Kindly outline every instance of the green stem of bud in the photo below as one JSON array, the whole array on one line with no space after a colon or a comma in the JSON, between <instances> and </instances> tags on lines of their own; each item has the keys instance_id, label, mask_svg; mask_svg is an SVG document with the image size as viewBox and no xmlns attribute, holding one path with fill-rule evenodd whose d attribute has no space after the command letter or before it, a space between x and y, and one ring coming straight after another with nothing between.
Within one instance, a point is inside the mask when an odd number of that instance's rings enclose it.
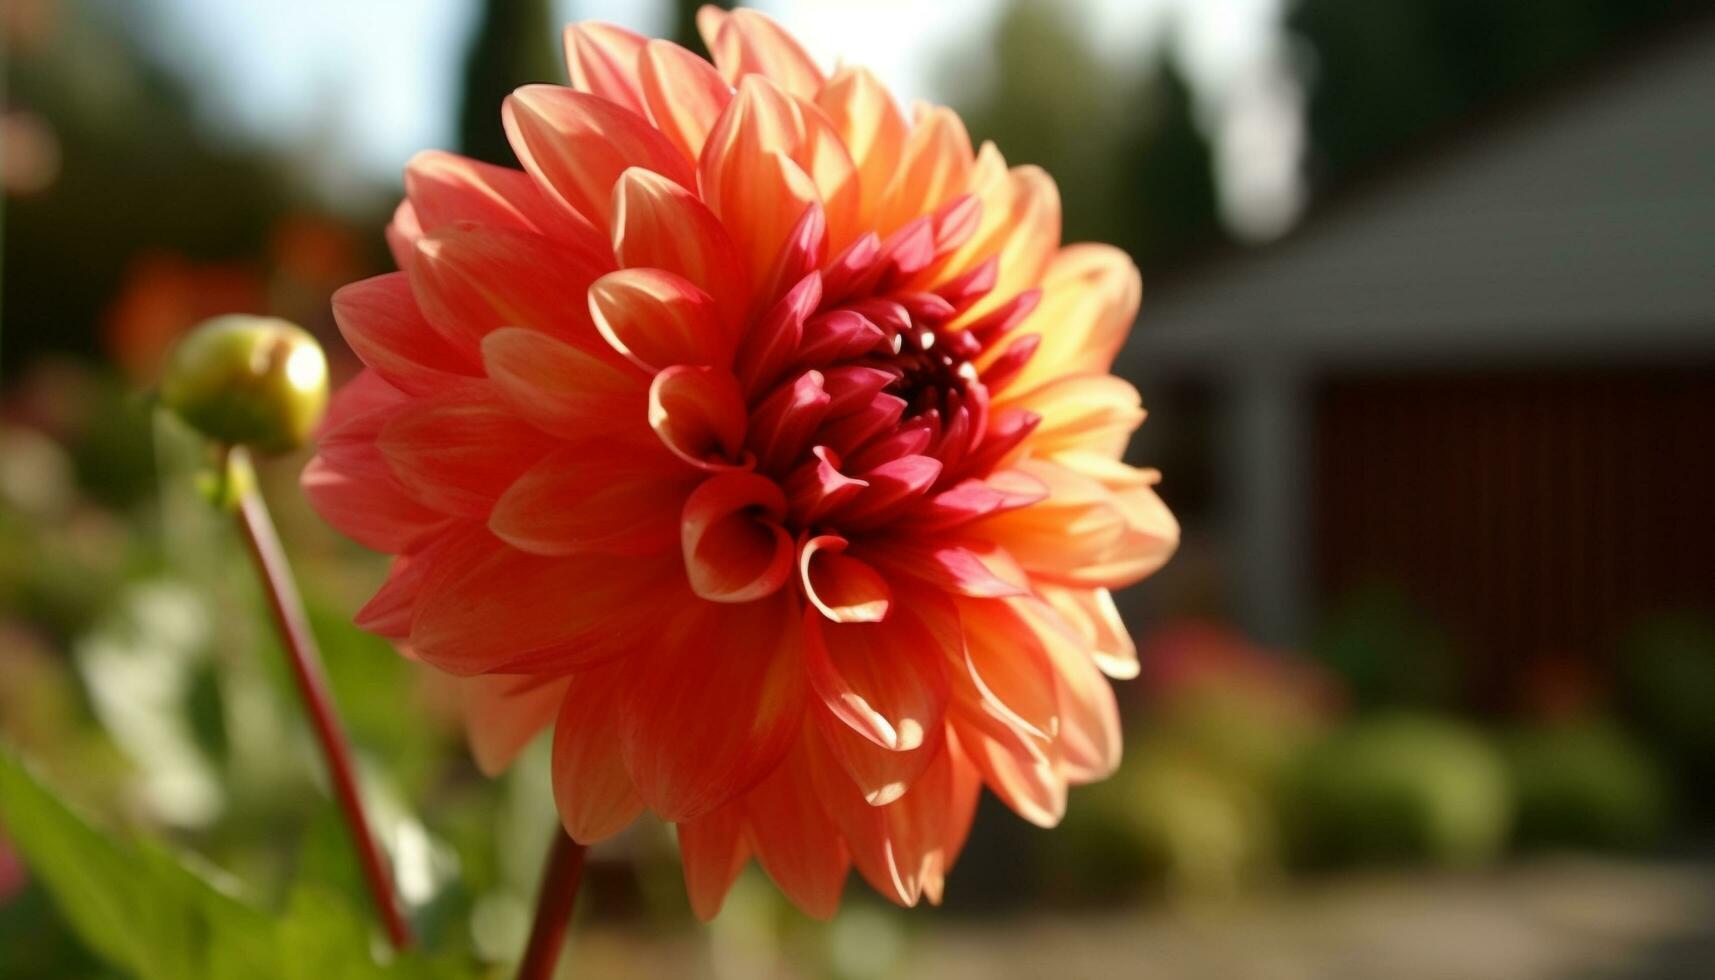
<instances>
[{"instance_id":1,"label":"green stem of bud","mask_svg":"<svg viewBox=\"0 0 1715 980\"><path fill-rule=\"evenodd\" d=\"M403 950L414 942L392 882L386 859L376 842L359 791L351 749L326 682L319 652L283 549L265 501L258 489L246 450L233 446L222 451L220 482L237 494L236 520L256 566L299 693L328 769L331 784L365 880L393 948Z\"/></svg>"}]
</instances>

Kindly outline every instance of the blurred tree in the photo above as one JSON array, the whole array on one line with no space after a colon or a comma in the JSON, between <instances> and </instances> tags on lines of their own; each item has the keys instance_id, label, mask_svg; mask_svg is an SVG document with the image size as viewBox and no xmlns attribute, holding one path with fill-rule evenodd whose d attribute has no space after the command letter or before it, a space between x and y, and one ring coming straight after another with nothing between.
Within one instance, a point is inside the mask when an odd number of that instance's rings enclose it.
<instances>
[{"instance_id":1,"label":"blurred tree","mask_svg":"<svg viewBox=\"0 0 1715 980\"><path fill-rule=\"evenodd\" d=\"M958 63L948 85L957 90L961 78L988 77L989 84L956 100L975 140L993 139L1012 164L1036 163L1055 176L1063 199L1065 241L1108 240L1129 250L1148 275L1220 235L1209 144L1194 121L1190 90L1163 50L1144 53L1132 66L1109 66L1096 56L1064 5L1038 0L1011 0L990 39L984 39L980 51L995 58L995 71L984 73Z\"/></svg>"},{"instance_id":2,"label":"blurred tree","mask_svg":"<svg viewBox=\"0 0 1715 980\"><path fill-rule=\"evenodd\" d=\"M300 196L286 167L254 150L212 145L197 128L191 89L140 49L125 7L69 0L29 40L7 51L5 78L8 106L25 107L40 120L59 146L58 167L39 187L7 198L4 252L5 372L12 377L42 351L97 354L97 326L129 259L144 248L182 253L198 259L257 255L271 225Z\"/></svg>"},{"instance_id":3,"label":"blurred tree","mask_svg":"<svg viewBox=\"0 0 1715 980\"><path fill-rule=\"evenodd\" d=\"M734 0L673 0L673 18L669 36L677 43L695 52L703 52L705 48L696 27L696 12L705 5L714 6L729 10L736 5Z\"/></svg>"},{"instance_id":4,"label":"blurred tree","mask_svg":"<svg viewBox=\"0 0 1715 980\"><path fill-rule=\"evenodd\" d=\"M1617 36L1708 4L1692 0L1398 0L1380 4L1365 0L1303 0L1289 17L1289 27L1304 38L1314 56L1309 121L1318 183L1337 183L1361 168L1402 151L1458 118L1486 106L1505 93L1547 80L1611 45Z\"/></svg>"},{"instance_id":5,"label":"blurred tree","mask_svg":"<svg viewBox=\"0 0 1715 980\"><path fill-rule=\"evenodd\" d=\"M464 154L492 163L513 166L516 161L507 143L501 122L500 109L503 99L520 85L536 82L564 83L565 76L548 0L482 0L467 57L459 113L459 140Z\"/></svg>"}]
</instances>

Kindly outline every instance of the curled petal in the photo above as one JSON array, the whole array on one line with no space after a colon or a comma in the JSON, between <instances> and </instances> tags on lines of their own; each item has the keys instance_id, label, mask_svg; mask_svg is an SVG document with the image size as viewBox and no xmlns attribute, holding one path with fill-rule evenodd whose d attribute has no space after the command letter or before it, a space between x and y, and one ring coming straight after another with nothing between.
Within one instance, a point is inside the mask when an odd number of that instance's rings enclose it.
<instances>
[{"instance_id":1,"label":"curled petal","mask_svg":"<svg viewBox=\"0 0 1715 980\"><path fill-rule=\"evenodd\" d=\"M1123 745L1118 708L1111 685L1098 669L1077 632L1049 604L1034 598L1008 601L1035 636L1053 667L1059 724L1057 735L1061 770L1072 783L1089 783L1110 777L1120 764Z\"/></svg>"},{"instance_id":2,"label":"curled petal","mask_svg":"<svg viewBox=\"0 0 1715 980\"><path fill-rule=\"evenodd\" d=\"M799 573L804 592L813 606L831 621L838 623L861 622L878 622L886 617L891 601L891 589L878 572L865 562L844 554L847 543L843 537L823 535L806 540L799 550Z\"/></svg>"},{"instance_id":3,"label":"curled petal","mask_svg":"<svg viewBox=\"0 0 1715 980\"><path fill-rule=\"evenodd\" d=\"M686 279L662 269L630 268L606 274L591 284L588 295L591 316L598 330L615 351L645 370L653 371L673 365L725 365L731 361L731 340L716 311L711 297Z\"/></svg>"},{"instance_id":4,"label":"curled petal","mask_svg":"<svg viewBox=\"0 0 1715 980\"><path fill-rule=\"evenodd\" d=\"M846 839L855 867L878 892L903 907L913 907L926 895L935 900L963 830L954 826L954 818L966 814L962 804L968 796L974 804L974 779L957 779L953 746L943 743L911 786L897 799L878 807L860 796L836 765L822 764L817 769L822 795Z\"/></svg>"},{"instance_id":5,"label":"curled petal","mask_svg":"<svg viewBox=\"0 0 1715 980\"><path fill-rule=\"evenodd\" d=\"M1040 739L1057 738L1059 726L1056 671L1041 638L1037 636L1033 623L1014 610L1007 600L960 600L958 608L966 642L958 682L971 684L973 698L1011 724Z\"/></svg>"},{"instance_id":6,"label":"curled petal","mask_svg":"<svg viewBox=\"0 0 1715 980\"><path fill-rule=\"evenodd\" d=\"M746 410L741 389L729 372L717 368L680 365L668 368L656 375L649 393L649 424L661 441L674 455L700 469L718 471L745 466L751 461L742 455L747 422Z\"/></svg>"},{"instance_id":7,"label":"curled petal","mask_svg":"<svg viewBox=\"0 0 1715 980\"><path fill-rule=\"evenodd\" d=\"M792 540L779 523L785 512L785 495L775 482L754 473L734 472L715 475L702 483L686 501L680 528L684 561L693 591L703 598L722 603L748 603L776 593L791 573Z\"/></svg>"},{"instance_id":8,"label":"curled petal","mask_svg":"<svg viewBox=\"0 0 1715 980\"><path fill-rule=\"evenodd\" d=\"M1059 768L1054 743L1043 743L1024 733L1001 726L983 726L972 724L966 715L955 713L953 726L959 743L987 786L1011 809L1029 822L1045 828L1056 826L1065 814L1067 783Z\"/></svg>"}]
</instances>

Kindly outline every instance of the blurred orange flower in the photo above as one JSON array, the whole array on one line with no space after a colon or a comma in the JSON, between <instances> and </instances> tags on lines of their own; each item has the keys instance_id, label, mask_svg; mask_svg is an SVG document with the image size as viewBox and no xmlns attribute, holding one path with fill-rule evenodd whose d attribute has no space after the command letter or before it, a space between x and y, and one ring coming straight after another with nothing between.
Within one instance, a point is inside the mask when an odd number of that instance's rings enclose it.
<instances>
[{"instance_id":1,"label":"blurred orange flower","mask_svg":"<svg viewBox=\"0 0 1715 980\"><path fill-rule=\"evenodd\" d=\"M565 35L572 86L527 85L505 101L503 120L523 172L433 152L412 160L390 238L402 271L349 285L334 298L337 322L368 369L338 395L304 487L323 517L360 542L399 557L358 622L470 683L469 726L479 763L496 772L540 729L553 726L554 791L567 831L585 843L616 834L646 809L677 825L692 906L708 918L751 855L805 912L832 915L851 865L894 902L938 901L983 786L1044 827L1061 819L1068 785L1108 776L1121 752L1115 698L1102 674L1135 675L1136 656L1107 591L1153 573L1175 548L1178 527L1153 490L1158 475L1118 460L1142 413L1134 388L1106 373L1135 316L1140 284L1130 260L1106 245L1061 246L1057 188L1037 167L1008 167L992 144L975 151L956 114L922 105L908 119L871 73L848 66L828 77L778 25L755 12L704 9L698 21L714 62L605 24L574 25Z\"/></svg>"},{"instance_id":2,"label":"blurred orange flower","mask_svg":"<svg viewBox=\"0 0 1715 980\"><path fill-rule=\"evenodd\" d=\"M191 327L209 317L227 313L260 313L265 305L265 281L251 266L241 263L201 263L173 253L147 252L129 260L118 295L106 313L104 339L109 353L130 379L141 385L156 381L163 361L174 341Z\"/></svg>"}]
</instances>

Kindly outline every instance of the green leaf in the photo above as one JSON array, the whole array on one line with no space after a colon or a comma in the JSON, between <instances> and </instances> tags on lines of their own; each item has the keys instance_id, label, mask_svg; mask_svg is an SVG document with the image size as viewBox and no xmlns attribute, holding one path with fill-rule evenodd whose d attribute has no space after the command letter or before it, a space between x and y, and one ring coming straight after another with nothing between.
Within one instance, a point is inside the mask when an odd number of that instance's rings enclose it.
<instances>
[{"instance_id":1,"label":"green leaf","mask_svg":"<svg viewBox=\"0 0 1715 980\"><path fill-rule=\"evenodd\" d=\"M375 939L368 911L327 885L301 884L294 889L285 915L275 918L238 899L216 884L219 874L148 840L124 841L97 829L55 797L8 747L0 745L0 823L37 881L51 894L63 918L93 952L118 969L144 980L452 980L473 975L460 961L411 954L380 965L373 955Z\"/></svg>"},{"instance_id":2,"label":"green leaf","mask_svg":"<svg viewBox=\"0 0 1715 980\"><path fill-rule=\"evenodd\" d=\"M0 820L32 872L52 895L63 917L93 951L113 965L146 980L267 976L275 953L271 924L265 916L220 890L157 845L124 843L96 829L54 797L9 750L0 749Z\"/></svg>"}]
</instances>

